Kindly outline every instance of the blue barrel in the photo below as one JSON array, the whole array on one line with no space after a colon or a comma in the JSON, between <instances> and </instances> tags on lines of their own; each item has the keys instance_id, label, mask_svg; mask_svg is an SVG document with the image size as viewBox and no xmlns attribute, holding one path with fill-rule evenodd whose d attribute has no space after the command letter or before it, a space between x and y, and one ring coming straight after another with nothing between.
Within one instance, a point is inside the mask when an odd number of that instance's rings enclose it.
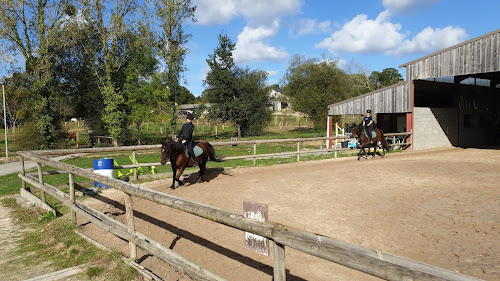
<instances>
[{"instance_id":1,"label":"blue barrel","mask_svg":"<svg viewBox=\"0 0 500 281\"><path fill-rule=\"evenodd\" d=\"M93 168L94 172L103 175L110 177L114 177L114 160L110 158L105 157L104 159L99 159L93 160ZM96 182L94 182L94 187L99 187L104 189L108 189L110 187L109 186Z\"/></svg>"}]
</instances>

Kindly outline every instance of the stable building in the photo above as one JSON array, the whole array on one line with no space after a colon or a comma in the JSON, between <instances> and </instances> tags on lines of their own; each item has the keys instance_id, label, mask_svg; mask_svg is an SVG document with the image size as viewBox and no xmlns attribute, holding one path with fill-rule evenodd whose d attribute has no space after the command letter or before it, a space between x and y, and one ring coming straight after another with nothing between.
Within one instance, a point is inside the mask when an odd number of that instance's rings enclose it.
<instances>
[{"instance_id":1,"label":"stable building","mask_svg":"<svg viewBox=\"0 0 500 281\"><path fill-rule=\"evenodd\" d=\"M385 132L411 132L413 144L412 148L416 150L450 146L469 147L498 147L500 143L500 29L401 65L406 68L406 81L328 106L329 119L327 131L331 131L331 115L365 114L368 108L377 116L377 126Z\"/></svg>"}]
</instances>

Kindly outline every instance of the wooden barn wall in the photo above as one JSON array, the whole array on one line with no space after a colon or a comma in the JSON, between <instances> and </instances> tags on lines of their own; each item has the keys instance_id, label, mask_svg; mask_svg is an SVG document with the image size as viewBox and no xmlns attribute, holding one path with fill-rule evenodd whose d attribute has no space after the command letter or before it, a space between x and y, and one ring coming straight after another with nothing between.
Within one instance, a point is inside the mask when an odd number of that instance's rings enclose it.
<instances>
[{"instance_id":1,"label":"wooden barn wall","mask_svg":"<svg viewBox=\"0 0 500 281\"><path fill-rule=\"evenodd\" d=\"M500 47L500 32L488 34L484 36L464 43L455 47L451 47L440 52L409 63L405 65L407 69L407 80L411 81L417 79L464 75L478 73L493 72L500 71L500 61L499 57Z\"/></svg>"},{"instance_id":2,"label":"wooden barn wall","mask_svg":"<svg viewBox=\"0 0 500 281\"><path fill-rule=\"evenodd\" d=\"M404 83L399 85L371 93L340 103L329 106L329 114L332 115L359 114L365 114L367 109L371 109L373 113L400 113L411 112L410 107L410 90L409 83Z\"/></svg>"}]
</instances>

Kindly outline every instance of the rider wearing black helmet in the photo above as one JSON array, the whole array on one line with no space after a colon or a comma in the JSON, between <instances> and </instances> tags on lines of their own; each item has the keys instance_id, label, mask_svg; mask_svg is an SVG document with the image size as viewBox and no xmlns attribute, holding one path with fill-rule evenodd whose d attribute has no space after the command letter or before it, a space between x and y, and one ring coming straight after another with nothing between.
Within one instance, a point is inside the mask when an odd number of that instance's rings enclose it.
<instances>
[{"instance_id":1,"label":"rider wearing black helmet","mask_svg":"<svg viewBox=\"0 0 500 281\"><path fill-rule=\"evenodd\" d=\"M193 166L197 166L198 164L196 160L196 158L193 151L194 144L193 137L194 130L194 126L192 123L193 117L192 115L189 111L186 116L186 123L184 123L177 137L179 139L181 139L181 143L185 145L187 147L189 158L194 159L193 160Z\"/></svg>"},{"instance_id":2,"label":"rider wearing black helmet","mask_svg":"<svg viewBox=\"0 0 500 281\"><path fill-rule=\"evenodd\" d=\"M373 123L373 119L371 115L371 111L369 108L366 112L366 114L363 119L363 126L370 140L371 142L372 140Z\"/></svg>"}]
</instances>

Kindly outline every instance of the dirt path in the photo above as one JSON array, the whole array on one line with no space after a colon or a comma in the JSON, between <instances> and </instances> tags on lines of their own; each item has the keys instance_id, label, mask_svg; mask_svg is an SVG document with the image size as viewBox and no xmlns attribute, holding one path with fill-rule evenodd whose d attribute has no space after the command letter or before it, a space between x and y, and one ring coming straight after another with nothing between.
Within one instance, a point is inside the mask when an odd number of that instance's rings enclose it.
<instances>
[{"instance_id":1,"label":"dirt path","mask_svg":"<svg viewBox=\"0 0 500 281\"><path fill-rule=\"evenodd\" d=\"M26 256L27 254L20 255L16 253L18 241L21 239L23 234L30 230L25 228L24 228L17 224L10 214L12 209L4 206L0 201L0 241L3 241L0 245L0 271L0 280L13 281L24 280L38 276L50 272L50 268L47 263L32 264L26 267L22 261Z\"/></svg>"},{"instance_id":2,"label":"dirt path","mask_svg":"<svg viewBox=\"0 0 500 281\"><path fill-rule=\"evenodd\" d=\"M143 185L177 196L241 213L243 200L269 204L269 220L378 250L487 280L500 280L500 150L452 149L390 154L384 159L380 158L358 161L352 158L295 163L269 167L237 169L221 174L211 174L211 181L194 185L195 177L191 175L186 181L191 183L173 191L167 189L171 180L160 180ZM272 280L272 258L259 255L245 249L242 232L139 199L134 198L136 229L229 280ZM286 259L289 280L376 280L378 279L287 248ZM123 194L109 189L96 199L88 200L89 204L124 222ZM188 280L152 257L143 253L139 261L166 280ZM82 231L100 242L128 253L127 243L101 232L82 220Z\"/></svg>"}]
</instances>

